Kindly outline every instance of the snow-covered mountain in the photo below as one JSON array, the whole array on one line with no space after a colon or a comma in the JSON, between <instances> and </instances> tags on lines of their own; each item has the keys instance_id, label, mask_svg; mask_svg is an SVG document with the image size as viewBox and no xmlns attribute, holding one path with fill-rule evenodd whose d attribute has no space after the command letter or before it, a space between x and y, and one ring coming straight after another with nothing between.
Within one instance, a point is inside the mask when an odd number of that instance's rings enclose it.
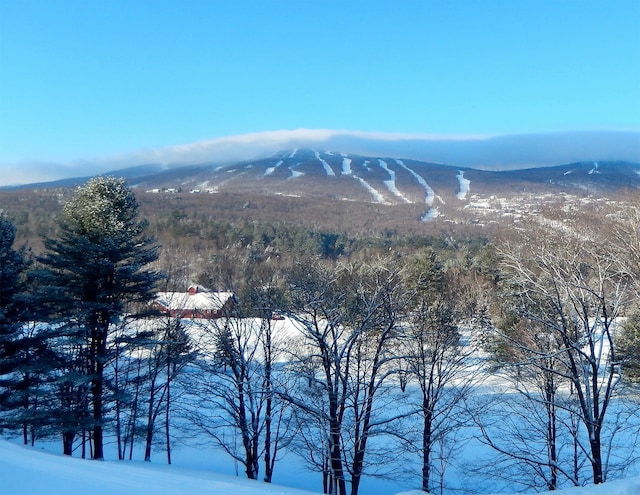
<instances>
[{"instance_id":1,"label":"snow-covered mountain","mask_svg":"<svg viewBox=\"0 0 640 495\"><path fill-rule=\"evenodd\" d=\"M400 207L407 222L442 220L460 222L479 221L480 218L527 214L553 202L557 206L558 197L581 207L586 199L613 199L636 194L640 188L640 163L600 161L579 162L550 167L495 171L453 166L385 155L363 155L307 148L293 148L272 153L267 157L228 163L175 166L146 165L117 170L109 174L126 177L140 193L225 193L236 198L245 197L243 204L258 197L269 198L272 206L279 198L291 202L293 198L303 198L297 202L300 219L304 224L304 213L298 206L301 200L308 209L313 204L336 205L335 214L344 215L358 207L360 212L369 204L377 210ZM70 186L84 182L86 177L24 187L32 188Z\"/></svg>"},{"instance_id":2,"label":"snow-covered mountain","mask_svg":"<svg viewBox=\"0 0 640 495\"><path fill-rule=\"evenodd\" d=\"M250 191L268 194L294 194L302 196L322 196L335 199L345 198L386 204L423 203L432 206L437 195L446 198L468 199L466 192L509 188L514 189L528 188L592 192L599 193L627 188L640 189L640 163L599 161L577 162L558 166L499 171L490 171L382 155L359 155L342 152L295 148L274 153L265 158L241 161L223 165L209 164L185 167L173 167L147 174L128 175L131 169L123 172L139 187L157 187L223 191Z\"/></svg>"},{"instance_id":3,"label":"snow-covered mountain","mask_svg":"<svg viewBox=\"0 0 640 495\"><path fill-rule=\"evenodd\" d=\"M539 167L593 160L640 162L640 131L591 131L492 136L447 136L318 129L296 129L272 131L222 137L179 145L135 150L108 157L80 158L70 163L53 163L45 158L17 163L0 163L0 169L5 171L0 178L0 186L91 175L151 163L160 166L170 166L209 163L223 164L263 158L281 149L302 149L339 150L346 153L367 156L387 156L487 170L502 170L532 167Z\"/></svg>"}]
</instances>

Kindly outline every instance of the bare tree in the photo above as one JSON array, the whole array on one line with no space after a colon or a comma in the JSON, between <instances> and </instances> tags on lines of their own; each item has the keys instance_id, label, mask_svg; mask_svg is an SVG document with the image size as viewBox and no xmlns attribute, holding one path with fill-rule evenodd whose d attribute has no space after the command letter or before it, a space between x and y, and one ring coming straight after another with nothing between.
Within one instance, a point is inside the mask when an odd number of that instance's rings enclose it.
<instances>
[{"instance_id":1,"label":"bare tree","mask_svg":"<svg viewBox=\"0 0 640 495\"><path fill-rule=\"evenodd\" d=\"M314 426L326 429L315 436L327 447L322 449L322 465L327 460L323 477L325 493L346 495L348 481L351 485L351 495L357 495L366 466L365 458L371 438L383 434L396 415L381 409L383 399L390 396L386 381L395 370L393 363L397 360L392 343L398 336L400 316L407 302L403 297L398 268L389 260L373 264L345 264L335 267L319 263L308 263L293 270L289 278L291 303L288 314L295 322L300 332L299 354L293 356L291 365L296 377L295 386L288 391L286 397L303 415L312 418Z\"/></svg>"},{"instance_id":2,"label":"bare tree","mask_svg":"<svg viewBox=\"0 0 640 495\"><path fill-rule=\"evenodd\" d=\"M159 318L155 327L149 334L144 346L147 383L146 388L147 411L145 433L145 461L150 461L157 419L160 414L164 412L165 418L165 437L168 463L171 464L171 452L169 431L171 398L171 385L177 378L186 365L194 360L195 354L189 337L180 319L169 317Z\"/></svg>"},{"instance_id":3,"label":"bare tree","mask_svg":"<svg viewBox=\"0 0 640 495\"><path fill-rule=\"evenodd\" d=\"M603 435L607 414L621 377L614 344L616 320L628 304L631 293L631 279L617 256L591 239L569 235L559 236L555 240L548 234L523 243L527 248L505 250L503 267L509 275L513 290L512 295L514 312L537 327L552 343L547 353L524 342L519 343L533 356L537 354L538 366L560 380L568 382L577 402L576 412L587 433L585 449L592 467L593 483L602 483L606 476Z\"/></svg>"},{"instance_id":4,"label":"bare tree","mask_svg":"<svg viewBox=\"0 0 640 495\"><path fill-rule=\"evenodd\" d=\"M207 411L195 411L190 416L194 422L237 462L243 465L246 476L251 479L258 479L261 462L264 462L264 482L271 482L280 449L287 445L290 419L287 403L279 399L276 390L283 350L287 344L279 309L282 305L282 291L279 287L275 271L250 251L248 256L230 259L211 274L211 281L218 280L218 284L231 289L234 294L235 305L227 310L220 319L204 321L194 327L196 342L200 355L197 363L199 372L195 374L189 387L201 405L208 404Z\"/></svg>"},{"instance_id":5,"label":"bare tree","mask_svg":"<svg viewBox=\"0 0 640 495\"><path fill-rule=\"evenodd\" d=\"M497 459L491 461L501 467L492 472L513 486L519 485L529 489L543 488L549 490L554 490L562 486L562 480L567 480L574 485L579 485L580 471L584 458L579 447L575 413L568 398L561 393L560 387L570 384L554 371L562 364L557 359L558 348L548 332L538 324L511 314L497 320L493 348L496 365L494 373L499 374L506 382L506 388L486 406L485 415L477 414L482 408L476 407L476 422L482 434L482 441L497 453ZM574 448L568 448L572 442Z\"/></svg>"},{"instance_id":6,"label":"bare tree","mask_svg":"<svg viewBox=\"0 0 640 495\"><path fill-rule=\"evenodd\" d=\"M461 427L464 422L464 401L469 395L474 385L471 361L472 347L469 342L464 343L457 322L456 308L461 302L457 297L455 287L461 283L456 276L448 277L443 265L432 251L410 260L404 271L408 291L412 296L409 314L403 331L400 350L408 383L416 383L418 390L418 400L414 407L421 423L419 442L409 441L407 446L421 457L421 489L426 492L435 491L434 480L438 480L438 488L442 493L444 480L443 467L447 465L446 458L447 452L441 451L436 459L437 450L445 444L445 439Z\"/></svg>"}]
</instances>

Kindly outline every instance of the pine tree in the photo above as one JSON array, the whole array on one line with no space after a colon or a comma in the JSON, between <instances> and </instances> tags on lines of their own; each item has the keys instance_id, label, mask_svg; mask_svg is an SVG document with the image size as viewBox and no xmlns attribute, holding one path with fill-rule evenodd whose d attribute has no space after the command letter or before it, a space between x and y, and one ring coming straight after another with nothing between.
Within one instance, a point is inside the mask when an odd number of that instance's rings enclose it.
<instances>
[{"instance_id":1,"label":"pine tree","mask_svg":"<svg viewBox=\"0 0 640 495\"><path fill-rule=\"evenodd\" d=\"M91 180L63 207L60 224L61 238L45 240L46 253L38 259L44 268L41 277L41 293L45 296L56 341L65 343L61 348L68 353L72 348L74 363L65 369L65 378L60 382L72 385L74 401L86 401L86 407L73 407L77 415L89 414L93 437L93 459L103 459L103 431L106 400L105 367L113 357L109 339L110 333L132 304L149 302L153 297L160 274L147 266L158 258L155 241L143 234L147 223L138 220L138 204L134 195L122 179L99 177ZM86 397L77 394L86 388Z\"/></svg>"},{"instance_id":2,"label":"pine tree","mask_svg":"<svg viewBox=\"0 0 640 495\"><path fill-rule=\"evenodd\" d=\"M28 370L29 362L32 357L30 350L34 345L34 341L25 330L23 323L27 320L26 307L26 272L30 262L26 248L14 249L16 230L14 224L7 218L0 215L0 428L14 429L23 428L24 443L27 443L27 437L30 384L33 376Z\"/></svg>"},{"instance_id":3,"label":"pine tree","mask_svg":"<svg viewBox=\"0 0 640 495\"><path fill-rule=\"evenodd\" d=\"M11 371L13 364L11 360L14 356L14 349L12 345L20 329L20 324L24 319L25 305L21 303L20 294L24 289L25 273L29 263L25 249L14 250L13 246L15 239L16 230L12 221L0 215L0 358L3 358L0 362L2 373L7 373Z\"/></svg>"}]
</instances>

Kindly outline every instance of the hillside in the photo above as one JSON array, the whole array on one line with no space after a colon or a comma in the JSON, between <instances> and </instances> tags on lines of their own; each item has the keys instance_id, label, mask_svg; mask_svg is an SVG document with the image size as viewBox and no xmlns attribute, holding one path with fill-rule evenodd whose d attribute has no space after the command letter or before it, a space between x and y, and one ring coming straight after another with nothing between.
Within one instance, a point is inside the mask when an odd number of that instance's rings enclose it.
<instances>
[{"instance_id":1,"label":"hillside","mask_svg":"<svg viewBox=\"0 0 640 495\"><path fill-rule=\"evenodd\" d=\"M541 167L497 172L384 156L365 156L336 152L307 149L295 149L276 153L267 158L237 162L223 166L209 165L170 168L160 172L135 177L130 181L137 187L148 189L177 189L201 192L248 192L345 200L384 204L423 204L428 209L453 199L468 200L470 193L511 192L526 190L541 192L591 193L595 194L614 193L626 188L640 189L640 164L625 162L583 162L551 167Z\"/></svg>"},{"instance_id":2,"label":"hillside","mask_svg":"<svg viewBox=\"0 0 640 495\"><path fill-rule=\"evenodd\" d=\"M224 166L209 164L175 167L147 165L114 171L111 175L125 176L134 188L145 218L149 219L152 232L164 246L193 246L198 239L206 244L219 233L221 224L255 230L292 229L343 234L354 240L372 239L378 241L433 237L493 238L508 227L515 227L528 220L548 225L560 221L564 223L602 218L602 208L619 209L637 201L640 187L640 164L621 162L590 162L498 172L450 166L407 159L358 155L309 149L292 149L278 152L266 158L232 163ZM20 241L28 241L37 251L42 236L53 235L55 215L63 202L70 197L74 186L87 180L79 178L58 182L0 189L0 208L15 220Z\"/></svg>"}]
</instances>

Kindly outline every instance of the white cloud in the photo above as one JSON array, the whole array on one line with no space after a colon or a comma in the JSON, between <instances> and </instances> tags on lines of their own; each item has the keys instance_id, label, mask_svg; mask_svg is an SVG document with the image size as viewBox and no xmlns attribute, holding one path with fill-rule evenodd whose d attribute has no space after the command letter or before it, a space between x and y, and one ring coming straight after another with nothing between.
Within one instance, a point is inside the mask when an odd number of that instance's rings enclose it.
<instances>
[{"instance_id":1,"label":"white cloud","mask_svg":"<svg viewBox=\"0 0 640 495\"><path fill-rule=\"evenodd\" d=\"M301 128L293 130L276 130L221 137L192 143L155 148L142 149L108 157L86 158L62 163L27 161L18 163L0 164L0 186L49 181L78 176L90 176L142 164L155 164L172 165L210 163L223 163L238 160L249 160L294 147L319 147L333 139L355 139L378 142L393 142L411 140L429 141L478 139L478 136L445 136L421 134L371 132L357 131ZM357 152L360 150L344 150Z\"/></svg>"}]
</instances>

